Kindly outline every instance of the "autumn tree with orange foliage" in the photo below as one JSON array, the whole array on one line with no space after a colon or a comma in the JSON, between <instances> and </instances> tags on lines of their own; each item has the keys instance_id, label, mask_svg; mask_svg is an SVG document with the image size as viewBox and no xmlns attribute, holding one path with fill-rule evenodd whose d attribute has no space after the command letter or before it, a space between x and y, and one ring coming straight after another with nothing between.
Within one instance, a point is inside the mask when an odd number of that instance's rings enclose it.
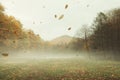
<instances>
[{"instance_id":1,"label":"autumn tree with orange foliage","mask_svg":"<svg viewBox=\"0 0 120 80\"><path fill-rule=\"evenodd\" d=\"M40 47L42 43L42 41L39 35L37 35L31 30L27 30L23 29L22 25L20 21L15 19L15 17L6 15L4 12L4 8L0 3L0 49L1 51L12 50L21 50L32 49L36 49L40 48Z\"/></svg>"}]
</instances>

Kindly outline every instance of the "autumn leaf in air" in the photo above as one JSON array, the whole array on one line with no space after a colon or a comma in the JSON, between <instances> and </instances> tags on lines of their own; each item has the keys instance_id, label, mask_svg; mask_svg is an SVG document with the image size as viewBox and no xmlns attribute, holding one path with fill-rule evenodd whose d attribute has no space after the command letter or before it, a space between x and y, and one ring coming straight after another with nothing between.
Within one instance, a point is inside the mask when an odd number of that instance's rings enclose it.
<instances>
[{"instance_id":1,"label":"autumn leaf in air","mask_svg":"<svg viewBox=\"0 0 120 80\"><path fill-rule=\"evenodd\" d=\"M62 14L59 18L59 20L63 19L64 15Z\"/></svg>"},{"instance_id":2,"label":"autumn leaf in air","mask_svg":"<svg viewBox=\"0 0 120 80\"><path fill-rule=\"evenodd\" d=\"M7 57L8 55L8 53L2 53L2 56Z\"/></svg>"},{"instance_id":3,"label":"autumn leaf in air","mask_svg":"<svg viewBox=\"0 0 120 80\"><path fill-rule=\"evenodd\" d=\"M35 24L35 22L32 23Z\"/></svg>"},{"instance_id":4,"label":"autumn leaf in air","mask_svg":"<svg viewBox=\"0 0 120 80\"><path fill-rule=\"evenodd\" d=\"M42 7L45 8L45 6Z\"/></svg>"},{"instance_id":5,"label":"autumn leaf in air","mask_svg":"<svg viewBox=\"0 0 120 80\"><path fill-rule=\"evenodd\" d=\"M66 4L65 7L66 10L68 8L68 4Z\"/></svg>"},{"instance_id":6,"label":"autumn leaf in air","mask_svg":"<svg viewBox=\"0 0 120 80\"><path fill-rule=\"evenodd\" d=\"M54 15L55 18L57 18L57 15Z\"/></svg>"},{"instance_id":7,"label":"autumn leaf in air","mask_svg":"<svg viewBox=\"0 0 120 80\"><path fill-rule=\"evenodd\" d=\"M41 24L42 24L41 20L40 23Z\"/></svg>"},{"instance_id":8,"label":"autumn leaf in air","mask_svg":"<svg viewBox=\"0 0 120 80\"><path fill-rule=\"evenodd\" d=\"M68 30L71 30L71 27L69 27Z\"/></svg>"},{"instance_id":9,"label":"autumn leaf in air","mask_svg":"<svg viewBox=\"0 0 120 80\"><path fill-rule=\"evenodd\" d=\"M87 7L91 6L89 5L88 3Z\"/></svg>"}]
</instances>

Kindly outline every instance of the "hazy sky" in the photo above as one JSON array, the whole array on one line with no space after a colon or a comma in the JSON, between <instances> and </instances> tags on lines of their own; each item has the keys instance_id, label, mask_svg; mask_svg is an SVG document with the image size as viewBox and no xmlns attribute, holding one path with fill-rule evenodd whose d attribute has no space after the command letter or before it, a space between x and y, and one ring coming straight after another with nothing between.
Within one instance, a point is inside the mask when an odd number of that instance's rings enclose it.
<instances>
[{"instance_id":1,"label":"hazy sky","mask_svg":"<svg viewBox=\"0 0 120 80\"><path fill-rule=\"evenodd\" d=\"M40 36L45 40L50 40L56 37L63 35L69 35L73 36L75 34L76 30L80 28L82 25L86 24L90 25L93 21L98 12L102 11L106 11L111 9L120 7L120 0L0 0L0 3L5 6L6 12L8 15L12 15L13 16L22 22L24 28L31 29L36 33L41 35ZM54 16L55 14L59 16L63 14L64 14L64 18L60 20L56 19ZM64 7L67 4L70 6L66 9L64 9ZM69 31L67 30L69 27L73 28Z\"/></svg>"}]
</instances>

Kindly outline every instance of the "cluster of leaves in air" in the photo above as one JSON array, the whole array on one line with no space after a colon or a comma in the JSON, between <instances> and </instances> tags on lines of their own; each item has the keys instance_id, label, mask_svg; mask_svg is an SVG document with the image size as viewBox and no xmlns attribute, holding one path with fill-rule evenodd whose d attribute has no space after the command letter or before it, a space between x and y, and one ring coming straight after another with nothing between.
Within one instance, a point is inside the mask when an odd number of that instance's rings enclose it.
<instances>
[{"instance_id":1,"label":"cluster of leaves in air","mask_svg":"<svg viewBox=\"0 0 120 80\"><path fill-rule=\"evenodd\" d=\"M64 18L64 14L59 15L59 16L56 14L53 16L59 20L63 19ZM66 9L70 6L67 4L63 7ZM68 30L71 30L71 27L69 27Z\"/></svg>"},{"instance_id":2,"label":"cluster of leaves in air","mask_svg":"<svg viewBox=\"0 0 120 80\"><path fill-rule=\"evenodd\" d=\"M59 19L57 20L60 20L64 18L64 14L63 14L58 17L55 13L54 17L57 18ZM66 4L65 7L66 10L68 8L68 4Z\"/></svg>"}]
</instances>

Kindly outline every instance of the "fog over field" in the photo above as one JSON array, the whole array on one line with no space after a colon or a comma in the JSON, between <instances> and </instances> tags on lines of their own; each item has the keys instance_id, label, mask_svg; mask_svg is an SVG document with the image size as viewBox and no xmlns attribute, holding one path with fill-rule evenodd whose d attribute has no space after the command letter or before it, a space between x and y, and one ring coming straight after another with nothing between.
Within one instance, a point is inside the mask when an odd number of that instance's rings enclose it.
<instances>
[{"instance_id":1,"label":"fog over field","mask_svg":"<svg viewBox=\"0 0 120 80\"><path fill-rule=\"evenodd\" d=\"M80 0L23 0L0 0L0 80L119 80L120 78L120 0Z\"/></svg>"}]
</instances>

